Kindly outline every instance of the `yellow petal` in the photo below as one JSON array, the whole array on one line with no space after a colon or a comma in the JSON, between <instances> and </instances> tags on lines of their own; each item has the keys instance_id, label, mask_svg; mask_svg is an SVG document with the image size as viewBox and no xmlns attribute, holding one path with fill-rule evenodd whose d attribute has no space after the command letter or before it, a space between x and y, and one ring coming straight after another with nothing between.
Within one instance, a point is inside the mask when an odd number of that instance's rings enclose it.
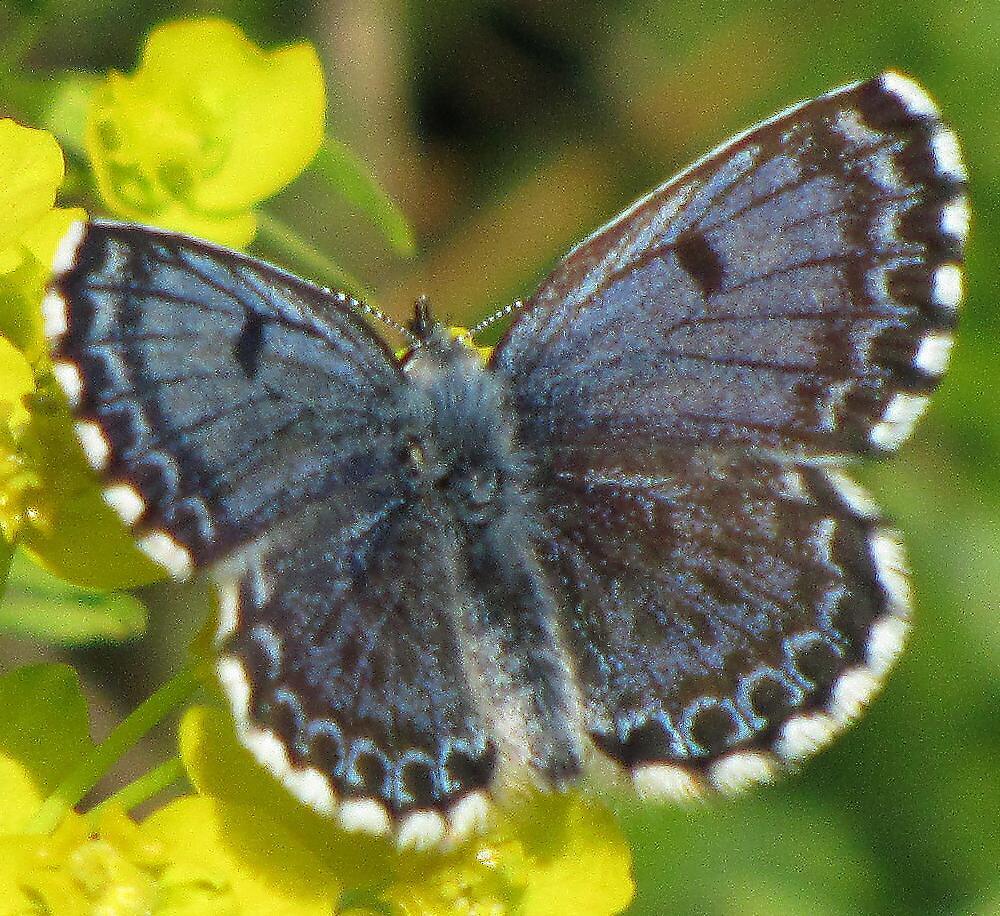
<instances>
[{"instance_id":1,"label":"yellow petal","mask_svg":"<svg viewBox=\"0 0 1000 916\"><path fill-rule=\"evenodd\" d=\"M575 794L544 799L532 812L534 823L529 827L522 822L520 832L529 864L526 870L526 884L521 906L524 916L559 916L564 913L587 913L593 916L608 916L622 912L628 905L634 893L631 864L631 851L620 829L609 811L598 802Z\"/></svg>"},{"instance_id":2,"label":"yellow petal","mask_svg":"<svg viewBox=\"0 0 1000 916\"><path fill-rule=\"evenodd\" d=\"M98 588L128 588L162 579L165 572L136 548L133 536L110 507L102 499L100 486L84 458L65 410L46 404L38 404L33 411L20 442L21 452L39 480L30 513L30 521L21 531L21 543L44 569L77 585Z\"/></svg>"},{"instance_id":3,"label":"yellow petal","mask_svg":"<svg viewBox=\"0 0 1000 916\"><path fill-rule=\"evenodd\" d=\"M24 127L9 119L1 119L0 124L0 253L18 244L22 235L53 206L56 192L64 177L64 165L62 153L55 139L47 132ZM0 266L13 267L9 254Z\"/></svg>"},{"instance_id":4,"label":"yellow petal","mask_svg":"<svg viewBox=\"0 0 1000 916\"><path fill-rule=\"evenodd\" d=\"M40 265L48 272L53 260L57 246L64 236L72 223L86 218L87 214L82 208L55 208L48 211L26 229L22 236L22 243Z\"/></svg>"},{"instance_id":5,"label":"yellow petal","mask_svg":"<svg viewBox=\"0 0 1000 916\"><path fill-rule=\"evenodd\" d=\"M261 810L254 812L256 825L252 834L235 829L226 808L209 797L185 798L173 801L150 816L140 828L141 837L159 848L168 864L160 877L160 899L170 902L169 912L197 914L240 914L246 916L328 916L333 911L341 889L335 877L324 870L314 856L289 834L283 823Z\"/></svg>"},{"instance_id":6,"label":"yellow petal","mask_svg":"<svg viewBox=\"0 0 1000 916\"><path fill-rule=\"evenodd\" d=\"M0 423L5 423L11 435L15 435L28 420L29 414L23 399L34 389L34 378L31 368L18 350L5 337L0 337Z\"/></svg>"},{"instance_id":7,"label":"yellow petal","mask_svg":"<svg viewBox=\"0 0 1000 916\"><path fill-rule=\"evenodd\" d=\"M314 156L322 139L325 99L321 67L314 49L306 43L266 53L249 41L236 26L216 18L171 22L150 34L137 71L129 77L113 73L94 94L86 130L86 144L102 194L116 212L137 220L151 222L240 246L249 240L255 229L251 208L295 178Z\"/></svg>"}]
</instances>

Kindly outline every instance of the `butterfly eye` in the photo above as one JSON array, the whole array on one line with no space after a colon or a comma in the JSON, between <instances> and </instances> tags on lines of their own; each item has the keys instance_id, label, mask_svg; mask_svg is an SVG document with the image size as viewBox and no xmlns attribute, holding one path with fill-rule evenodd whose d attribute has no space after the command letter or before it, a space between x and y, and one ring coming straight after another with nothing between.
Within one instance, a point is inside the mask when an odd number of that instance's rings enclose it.
<instances>
[{"instance_id":1,"label":"butterfly eye","mask_svg":"<svg viewBox=\"0 0 1000 916\"><path fill-rule=\"evenodd\" d=\"M422 448L417 443L411 443L408 447L405 459L408 463L414 467L419 468L423 467L426 463L426 457Z\"/></svg>"},{"instance_id":2,"label":"butterfly eye","mask_svg":"<svg viewBox=\"0 0 1000 916\"><path fill-rule=\"evenodd\" d=\"M488 468L477 470L470 474L466 480L464 490L467 498L474 506L483 507L495 497L499 489L499 478L495 469Z\"/></svg>"}]
</instances>

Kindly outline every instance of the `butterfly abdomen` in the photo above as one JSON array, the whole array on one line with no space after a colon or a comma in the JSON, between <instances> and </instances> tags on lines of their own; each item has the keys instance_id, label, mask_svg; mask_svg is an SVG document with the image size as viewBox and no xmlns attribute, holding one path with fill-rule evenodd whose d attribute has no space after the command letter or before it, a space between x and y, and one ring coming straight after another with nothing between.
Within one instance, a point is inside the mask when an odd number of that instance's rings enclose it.
<instances>
[{"instance_id":1,"label":"butterfly abdomen","mask_svg":"<svg viewBox=\"0 0 1000 916\"><path fill-rule=\"evenodd\" d=\"M457 590L462 597L454 617L468 677L486 723L501 752L501 766L509 769L500 779L521 782L526 769L547 784L559 784L579 774L583 757L578 694L572 680L556 623L558 609L536 554L536 533L540 528L533 491L533 475L517 445L514 419L501 382L484 368L474 351L441 329L409 358L406 367L411 383L408 431L421 466L420 493L441 514L445 525L463 531L462 548L456 566Z\"/></svg>"}]
</instances>

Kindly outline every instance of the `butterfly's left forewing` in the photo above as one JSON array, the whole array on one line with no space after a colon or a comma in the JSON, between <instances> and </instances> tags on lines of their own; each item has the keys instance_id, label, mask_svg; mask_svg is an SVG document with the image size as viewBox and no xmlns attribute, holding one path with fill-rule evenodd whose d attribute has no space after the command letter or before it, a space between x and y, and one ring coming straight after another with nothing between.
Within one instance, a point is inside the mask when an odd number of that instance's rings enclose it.
<instances>
[{"instance_id":1,"label":"butterfly's left forewing","mask_svg":"<svg viewBox=\"0 0 1000 916\"><path fill-rule=\"evenodd\" d=\"M77 223L62 245L45 308L55 370L77 418L76 430L89 460L105 479L105 498L137 532L141 546L178 576L214 562L252 542L311 499L397 472L392 419L401 386L401 373L390 351L364 326L343 294L329 293L254 259L172 233L121 224Z\"/></svg>"}]
</instances>

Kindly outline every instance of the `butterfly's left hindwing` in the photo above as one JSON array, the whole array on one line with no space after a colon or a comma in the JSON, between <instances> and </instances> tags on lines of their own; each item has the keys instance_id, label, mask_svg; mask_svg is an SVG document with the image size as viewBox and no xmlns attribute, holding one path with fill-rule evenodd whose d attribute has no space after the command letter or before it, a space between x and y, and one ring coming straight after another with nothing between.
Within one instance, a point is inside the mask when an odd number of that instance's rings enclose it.
<instances>
[{"instance_id":1,"label":"butterfly's left hindwing","mask_svg":"<svg viewBox=\"0 0 1000 916\"><path fill-rule=\"evenodd\" d=\"M465 597L456 534L432 503L411 501L400 481L385 492L360 489L311 505L250 560L244 572L222 590L223 620L219 674L231 701L242 741L297 797L321 813L338 816L346 827L380 833L399 827L402 842L433 842L449 832L461 833L481 814L495 767L496 747L483 725L473 688L468 681L458 620Z\"/></svg>"},{"instance_id":2,"label":"butterfly's left hindwing","mask_svg":"<svg viewBox=\"0 0 1000 916\"><path fill-rule=\"evenodd\" d=\"M217 560L256 538L311 498L367 484L370 477L398 473L391 432L402 377L391 354L348 307L348 297L324 291L253 259L170 233L117 224L80 223L63 243L45 308L56 373L78 417L77 431L89 459L106 480L105 499L138 531L140 545L178 576Z\"/></svg>"}]
</instances>

